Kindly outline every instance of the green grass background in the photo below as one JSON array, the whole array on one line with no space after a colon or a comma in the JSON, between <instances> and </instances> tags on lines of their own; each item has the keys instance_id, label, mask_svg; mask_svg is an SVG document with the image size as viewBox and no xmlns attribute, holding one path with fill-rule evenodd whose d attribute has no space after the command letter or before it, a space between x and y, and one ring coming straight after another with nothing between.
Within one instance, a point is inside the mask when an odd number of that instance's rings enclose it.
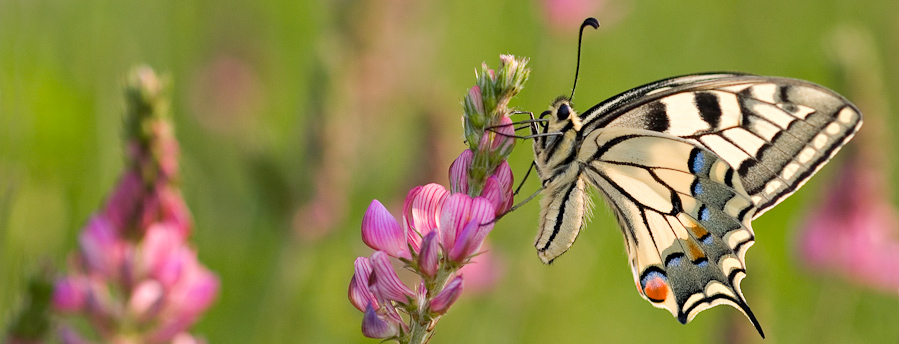
<instances>
[{"instance_id":1,"label":"green grass background","mask_svg":"<svg viewBox=\"0 0 899 344\"><path fill-rule=\"evenodd\" d=\"M586 34L576 106L582 110L618 92L663 77L703 71L728 70L800 78L823 84L852 98L865 96L848 86L846 73L830 58L830 37L843 26L869 33L880 64L867 66L883 77L886 103L898 98L899 2L866 0L654 1L606 0L590 13L574 13L567 27L549 22L540 1L94 1L0 0L0 327L5 328L20 310L27 280L45 261L62 268L84 222L102 203L122 171L122 77L134 64L144 62L171 76L173 111L182 150L183 190L195 217L194 243L202 261L222 278L221 297L194 329L212 343L378 343L360 336L361 315L345 298L354 258L371 254L358 237L362 214L375 197L397 215L407 189L429 182L447 184L446 169L462 148L459 104L482 60L495 67L502 52L532 58L530 82L512 105L535 112L543 111L554 97L571 92L579 19L595 15L604 25ZM538 203L532 202L499 222L490 237L492 253L502 262L503 270L492 290L464 295L439 325L433 343L762 342L744 316L729 306L704 311L686 326L641 299L634 288L617 224L598 199L595 217L572 250L547 268L538 261L531 243L536 232ZM747 256L748 276L743 283L744 293L767 333L766 343L896 343L899 339L899 304L896 293L873 292L837 278L808 271L799 261L794 238L804 213L828 185L831 165L801 191L754 223L758 240ZM239 65L244 74L209 81L206 72L223 61ZM519 178L533 159L525 141L509 160ZM896 129L895 113L882 113L890 131ZM305 216L313 204L323 204L316 216ZM533 179L523 189L529 193L538 187Z\"/></svg>"}]
</instances>

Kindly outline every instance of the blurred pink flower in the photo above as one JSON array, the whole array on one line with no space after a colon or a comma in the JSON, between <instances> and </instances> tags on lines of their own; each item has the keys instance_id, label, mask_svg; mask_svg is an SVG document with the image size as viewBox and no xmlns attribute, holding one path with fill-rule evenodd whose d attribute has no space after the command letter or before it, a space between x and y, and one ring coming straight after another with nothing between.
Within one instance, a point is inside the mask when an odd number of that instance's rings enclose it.
<instances>
[{"instance_id":1,"label":"blurred pink flower","mask_svg":"<svg viewBox=\"0 0 899 344\"><path fill-rule=\"evenodd\" d=\"M604 5L605 0L542 0L542 12L547 23L555 30L566 33L573 32L585 18L596 16L598 9Z\"/></svg>"},{"instance_id":2,"label":"blurred pink flower","mask_svg":"<svg viewBox=\"0 0 899 344\"><path fill-rule=\"evenodd\" d=\"M503 266L502 262L497 255L490 250L489 245L489 241L485 241L475 257L471 258L470 263L462 267L458 273L465 277L467 293L478 294L492 290L497 284L503 274Z\"/></svg>"},{"instance_id":3,"label":"blurred pink flower","mask_svg":"<svg viewBox=\"0 0 899 344\"><path fill-rule=\"evenodd\" d=\"M162 94L162 83L148 67L135 69L130 77L127 92L129 103L128 134L126 171L102 210L88 221L79 237L79 250L68 276L59 279L54 289L53 302L55 310L68 315L83 315L102 341L120 343L124 340L151 343L171 342L177 337L179 342L197 342L185 332L213 302L219 290L218 278L196 260L196 251L186 243L192 226L189 212L178 188L178 148L167 113L168 105ZM63 326L61 332L63 343L82 343L82 337L71 328Z\"/></svg>"},{"instance_id":4,"label":"blurred pink flower","mask_svg":"<svg viewBox=\"0 0 899 344\"><path fill-rule=\"evenodd\" d=\"M895 292L899 287L899 215L884 191L889 189L883 171L868 165L856 155L850 155L837 174L833 186L826 191L823 200L817 208L811 211L799 237L800 251L803 259L812 268L832 271L864 285L889 292Z\"/></svg>"}]
</instances>

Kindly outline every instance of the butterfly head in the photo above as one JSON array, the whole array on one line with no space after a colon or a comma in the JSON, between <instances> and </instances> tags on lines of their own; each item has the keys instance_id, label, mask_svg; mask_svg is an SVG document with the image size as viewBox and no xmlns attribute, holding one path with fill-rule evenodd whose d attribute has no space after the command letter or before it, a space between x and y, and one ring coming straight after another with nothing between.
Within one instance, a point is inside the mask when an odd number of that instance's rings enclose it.
<instances>
[{"instance_id":1,"label":"butterfly head","mask_svg":"<svg viewBox=\"0 0 899 344\"><path fill-rule=\"evenodd\" d=\"M569 99L565 97L558 97L552 104L550 109L542 114L540 118L548 117L547 132L563 132L569 129L580 130L582 125L581 119L572 107Z\"/></svg>"}]
</instances>

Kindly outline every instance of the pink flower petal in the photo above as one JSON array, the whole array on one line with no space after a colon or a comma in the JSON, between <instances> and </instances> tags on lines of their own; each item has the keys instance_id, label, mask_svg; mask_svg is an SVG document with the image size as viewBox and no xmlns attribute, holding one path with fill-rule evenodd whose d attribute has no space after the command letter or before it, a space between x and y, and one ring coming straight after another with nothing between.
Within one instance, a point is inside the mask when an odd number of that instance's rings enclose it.
<instances>
[{"instance_id":1,"label":"pink flower petal","mask_svg":"<svg viewBox=\"0 0 899 344\"><path fill-rule=\"evenodd\" d=\"M400 280L390 262L387 254L382 251L376 251L369 259L373 270L371 278L374 282L369 284L375 289L371 291L379 294L388 300L396 301L402 303L408 303L417 296L414 292Z\"/></svg>"},{"instance_id":2,"label":"pink flower petal","mask_svg":"<svg viewBox=\"0 0 899 344\"><path fill-rule=\"evenodd\" d=\"M371 248L382 251L393 257L411 260L412 256L406 243L406 236L399 224L396 220L378 200L373 200L365 214L362 221L362 239Z\"/></svg>"},{"instance_id":3,"label":"pink flower petal","mask_svg":"<svg viewBox=\"0 0 899 344\"><path fill-rule=\"evenodd\" d=\"M469 214L472 202L472 198L466 194L457 193L449 196L444 203L440 217L440 227L441 242L444 248L445 252L451 251L453 245L459 232L463 229L465 224L469 221Z\"/></svg>"},{"instance_id":4,"label":"pink flower petal","mask_svg":"<svg viewBox=\"0 0 899 344\"><path fill-rule=\"evenodd\" d=\"M503 205L506 203L505 192L502 186L498 180L495 176L489 176L486 181L480 197L485 198L491 202L495 209L498 213L495 215L500 215L502 210Z\"/></svg>"},{"instance_id":5,"label":"pink flower petal","mask_svg":"<svg viewBox=\"0 0 899 344\"><path fill-rule=\"evenodd\" d=\"M449 260L460 263L465 261L468 257L477 252L487 235L493 228L494 211L491 202L483 197L476 197L472 204L470 217L470 221L456 239L452 248L449 253Z\"/></svg>"},{"instance_id":6,"label":"pink flower petal","mask_svg":"<svg viewBox=\"0 0 899 344\"><path fill-rule=\"evenodd\" d=\"M354 263L355 271L350 283L348 293L348 297L350 301L355 307L361 311L365 310L366 306L372 305L376 310L380 308L377 300L375 296L369 289L368 283L372 272L372 268L367 257L358 257Z\"/></svg>"},{"instance_id":7,"label":"pink flower petal","mask_svg":"<svg viewBox=\"0 0 899 344\"><path fill-rule=\"evenodd\" d=\"M437 229L443 205L450 193L441 185L432 183L423 186L412 202L411 213L413 227L422 237L428 233Z\"/></svg>"},{"instance_id":8,"label":"pink flower petal","mask_svg":"<svg viewBox=\"0 0 899 344\"><path fill-rule=\"evenodd\" d=\"M383 318L377 314L374 308L369 305L365 311L362 324L362 331L363 335L369 338L382 339L393 337L398 334L398 327L396 323Z\"/></svg>"}]
</instances>

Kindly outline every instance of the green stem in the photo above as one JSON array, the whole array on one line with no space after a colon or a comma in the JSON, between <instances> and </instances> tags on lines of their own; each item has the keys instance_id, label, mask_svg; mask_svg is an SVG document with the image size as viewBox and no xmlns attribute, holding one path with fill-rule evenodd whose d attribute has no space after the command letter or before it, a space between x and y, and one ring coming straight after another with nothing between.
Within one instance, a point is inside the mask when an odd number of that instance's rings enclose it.
<instances>
[{"instance_id":1,"label":"green stem","mask_svg":"<svg viewBox=\"0 0 899 344\"><path fill-rule=\"evenodd\" d=\"M416 311L411 314L412 319L411 324L411 334L409 338L408 344L423 344L428 342L433 334L435 326L441 315L432 317L427 308L429 302L422 302L418 307ZM427 300L437 295L446 285L448 281L455 271L455 269L440 269L434 279L434 288L428 290Z\"/></svg>"}]
</instances>

